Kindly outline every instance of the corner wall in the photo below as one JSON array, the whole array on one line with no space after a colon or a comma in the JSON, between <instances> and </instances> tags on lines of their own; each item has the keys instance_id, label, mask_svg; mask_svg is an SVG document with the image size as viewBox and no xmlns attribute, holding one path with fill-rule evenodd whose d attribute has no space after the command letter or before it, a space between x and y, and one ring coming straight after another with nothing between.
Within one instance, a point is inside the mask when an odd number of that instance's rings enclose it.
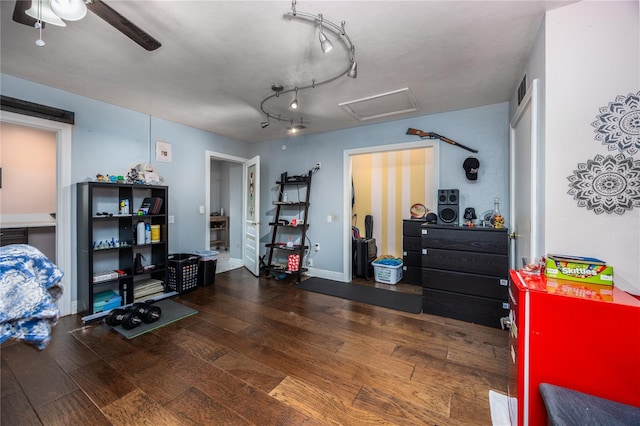
<instances>
[{"instance_id":1,"label":"corner wall","mask_svg":"<svg viewBox=\"0 0 640 426\"><path fill-rule=\"evenodd\" d=\"M620 214L604 212L600 214L579 205L569 193L570 187L568 178L598 155L605 157L621 154L619 150L609 150L596 137L593 124L616 97L640 92L639 58L640 42L638 1L615 2L580 2L547 12L546 20L546 70L545 157L546 252L596 257L606 261L614 267L615 285L634 294L640 293L640 206ZM640 153L630 154L626 152L624 157L631 157L636 161L640 160ZM598 205L598 200L594 197L589 201Z\"/></svg>"}]
</instances>

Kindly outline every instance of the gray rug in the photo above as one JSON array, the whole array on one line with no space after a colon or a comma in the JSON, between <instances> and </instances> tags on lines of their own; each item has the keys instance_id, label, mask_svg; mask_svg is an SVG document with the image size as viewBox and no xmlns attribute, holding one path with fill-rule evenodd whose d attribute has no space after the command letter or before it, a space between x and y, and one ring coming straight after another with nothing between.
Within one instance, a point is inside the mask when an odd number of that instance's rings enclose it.
<instances>
[{"instance_id":1,"label":"gray rug","mask_svg":"<svg viewBox=\"0 0 640 426\"><path fill-rule=\"evenodd\" d=\"M128 339L132 339L146 333L157 329L187 317L197 314L198 311L168 299L164 299L153 303L162 309L160 320L148 324L144 323L137 327L130 330L126 330L119 325L112 328L119 333Z\"/></svg>"},{"instance_id":2,"label":"gray rug","mask_svg":"<svg viewBox=\"0 0 640 426\"><path fill-rule=\"evenodd\" d=\"M340 282L316 277L312 277L295 285L296 288L338 297L392 309L416 314L422 312L422 296L419 294L411 294L386 290L369 286Z\"/></svg>"}]
</instances>

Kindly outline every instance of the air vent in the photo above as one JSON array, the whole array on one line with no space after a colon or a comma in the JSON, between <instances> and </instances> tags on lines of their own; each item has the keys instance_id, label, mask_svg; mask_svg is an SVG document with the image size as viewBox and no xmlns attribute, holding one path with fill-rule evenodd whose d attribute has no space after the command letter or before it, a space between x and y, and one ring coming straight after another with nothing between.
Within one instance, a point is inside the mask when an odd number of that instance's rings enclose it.
<instances>
[{"instance_id":1,"label":"air vent","mask_svg":"<svg viewBox=\"0 0 640 426\"><path fill-rule=\"evenodd\" d=\"M340 103L339 106L358 121L365 121L401 114L418 111L419 107L417 101L408 88L405 88L376 95L356 100Z\"/></svg>"},{"instance_id":2,"label":"air vent","mask_svg":"<svg viewBox=\"0 0 640 426\"><path fill-rule=\"evenodd\" d=\"M527 87L526 82L526 74L525 74L518 88L518 102L517 100L518 105L520 105L523 99L526 94Z\"/></svg>"}]
</instances>

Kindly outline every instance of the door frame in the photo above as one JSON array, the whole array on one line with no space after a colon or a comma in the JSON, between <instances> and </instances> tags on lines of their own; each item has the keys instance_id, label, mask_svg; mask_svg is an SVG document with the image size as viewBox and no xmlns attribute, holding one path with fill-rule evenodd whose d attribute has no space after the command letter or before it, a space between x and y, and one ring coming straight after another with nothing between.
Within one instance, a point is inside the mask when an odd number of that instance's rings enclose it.
<instances>
[{"instance_id":1,"label":"door frame","mask_svg":"<svg viewBox=\"0 0 640 426\"><path fill-rule=\"evenodd\" d=\"M210 197L211 185L211 160L226 161L239 164L243 164L250 160L247 158L239 157L214 151L206 150L205 153L205 227L206 229L204 233L205 239L205 243L204 247L208 250L210 249L209 219L211 211L211 201ZM241 254L243 260L245 255L244 248L244 241L243 241ZM245 207L245 201L243 198L242 203L243 212ZM231 231L228 228L226 232Z\"/></svg>"},{"instance_id":2,"label":"door frame","mask_svg":"<svg viewBox=\"0 0 640 426\"><path fill-rule=\"evenodd\" d=\"M72 184L71 177L72 158L71 151L73 126L69 124L5 111L0 111L0 121L55 133L56 137L56 242L56 256L55 263L64 273L61 281L64 291L56 303L60 311L60 316L64 316L77 313L77 301L72 301L71 296L74 282L77 290L77 277L71 261L75 258L75 251L72 252L72 222L71 189Z\"/></svg>"},{"instance_id":3,"label":"door frame","mask_svg":"<svg viewBox=\"0 0 640 426\"><path fill-rule=\"evenodd\" d=\"M530 241L529 250L530 256L539 256L538 249L544 246L544 242L540 241L541 224L540 220L542 216L538 214L545 207L537 205L541 202L539 198L539 176L538 169L540 158L540 147L538 126L539 122L539 79L534 79L529 86L510 123L510 215L513 225L516 221L514 189L517 176L516 170L514 170L515 160L516 128L526 111L530 111L531 117L530 142L530 163L531 177L530 200L531 209L530 214ZM517 240L510 247L510 266L513 270L517 268L516 250ZM512 235L518 232L513 230Z\"/></svg>"},{"instance_id":4,"label":"door frame","mask_svg":"<svg viewBox=\"0 0 640 426\"><path fill-rule=\"evenodd\" d=\"M438 189L440 176L439 169L440 164L439 157L439 143L435 140L422 140L415 142L408 142L366 147L353 149L347 149L343 151L343 255L343 269L342 282L350 282L352 279L352 261L351 257L352 249L352 242L351 213L352 207L351 203L352 197L352 166L351 157L362 154L367 154L425 148L433 148L433 181L434 189ZM434 190L434 198L431 205L437 204L437 190Z\"/></svg>"}]
</instances>

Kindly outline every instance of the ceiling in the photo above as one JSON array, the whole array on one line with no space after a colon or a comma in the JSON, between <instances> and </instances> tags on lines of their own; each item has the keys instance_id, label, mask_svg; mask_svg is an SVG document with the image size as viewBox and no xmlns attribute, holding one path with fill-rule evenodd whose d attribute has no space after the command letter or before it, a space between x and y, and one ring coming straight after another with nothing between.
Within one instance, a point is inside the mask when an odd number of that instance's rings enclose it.
<instances>
[{"instance_id":1,"label":"ceiling","mask_svg":"<svg viewBox=\"0 0 640 426\"><path fill-rule=\"evenodd\" d=\"M1 32L0 71L7 74L246 142L258 142L288 137L289 123L272 119L265 129L259 124L267 119L260 109L261 101L274 93L271 85L282 84L286 90L331 78L349 65L349 53L335 32L324 30L336 48L325 55L320 51L317 26L310 20L289 18L290 1L103 1L161 42L161 48L147 52L90 11L82 21L68 22L66 28L47 25L43 32L44 47L35 46L38 30L12 21L14 1L1 0ZM514 92L545 11L574 2L564 1L297 1L296 11L317 15L339 25L344 19L346 32L355 47L359 76L355 79L343 76L330 83L298 92L300 111L292 116L288 108L293 92L269 99L264 106L275 116L301 118L309 134L508 101ZM417 104L417 110L361 121L338 104L407 88ZM397 109L399 100L390 98L387 106L383 98L376 107Z\"/></svg>"}]
</instances>

